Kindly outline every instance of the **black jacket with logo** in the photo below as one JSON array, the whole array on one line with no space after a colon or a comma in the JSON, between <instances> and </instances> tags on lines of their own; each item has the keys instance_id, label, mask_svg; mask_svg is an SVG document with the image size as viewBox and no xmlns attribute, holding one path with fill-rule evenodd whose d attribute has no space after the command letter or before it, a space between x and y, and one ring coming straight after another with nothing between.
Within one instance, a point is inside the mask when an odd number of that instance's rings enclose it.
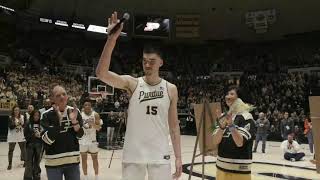
<instances>
[{"instance_id":1,"label":"black jacket with logo","mask_svg":"<svg viewBox=\"0 0 320 180\"><path fill-rule=\"evenodd\" d=\"M246 174L251 173L252 155L253 138L255 134L255 123L251 114L249 113L243 113L235 116L234 121L236 128L243 138L243 147L238 147L235 143L233 139L232 135L228 128L225 129L222 139L218 147L217 168L228 172Z\"/></svg>"},{"instance_id":2,"label":"black jacket with logo","mask_svg":"<svg viewBox=\"0 0 320 180\"><path fill-rule=\"evenodd\" d=\"M65 112L63 112L63 119L59 123L59 118L57 113L52 107L43 113L41 120L41 124L44 129L44 131L42 135L42 139L45 143L45 166L48 168L53 167L57 167L72 164L79 164L80 160L79 144L78 140L83 136L84 132L82 127L83 123L82 119L81 114L78 109L78 114L77 119L81 128L78 132L74 131L71 120L69 118L69 114L74 107L67 106Z\"/></svg>"}]
</instances>

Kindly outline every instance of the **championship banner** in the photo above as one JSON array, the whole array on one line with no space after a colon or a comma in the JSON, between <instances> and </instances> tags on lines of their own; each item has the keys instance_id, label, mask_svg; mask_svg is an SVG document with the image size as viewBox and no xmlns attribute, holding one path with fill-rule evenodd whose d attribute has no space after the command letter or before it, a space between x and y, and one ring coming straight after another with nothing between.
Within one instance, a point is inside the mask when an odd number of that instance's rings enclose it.
<instances>
[{"instance_id":1,"label":"championship banner","mask_svg":"<svg viewBox=\"0 0 320 180\"><path fill-rule=\"evenodd\" d=\"M183 15L176 15L175 22L175 26L176 38L200 38L200 15L194 14L187 14Z\"/></svg>"}]
</instances>

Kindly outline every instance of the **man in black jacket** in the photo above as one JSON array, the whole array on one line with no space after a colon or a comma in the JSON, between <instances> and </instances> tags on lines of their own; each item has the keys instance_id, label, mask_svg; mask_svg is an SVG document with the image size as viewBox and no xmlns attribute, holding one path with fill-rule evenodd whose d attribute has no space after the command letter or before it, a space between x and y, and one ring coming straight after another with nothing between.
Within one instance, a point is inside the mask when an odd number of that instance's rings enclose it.
<instances>
[{"instance_id":1,"label":"man in black jacket","mask_svg":"<svg viewBox=\"0 0 320 180\"><path fill-rule=\"evenodd\" d=\"M52 91L51 95L54 103L53 107L44 112L42 117L41 124L45 130L42 136L42 140L46 143L45 148L45 165L47 173L48 180L62 180L63 175L66 180L80 180L80 170L79 166L80 160L79 144L78 140L83 136L84 132L82 125L83 124L81 116L78 109L74 107L67 106L68 97L65 89L61 86L55 86Z\"/></svg>"}]
</instances>

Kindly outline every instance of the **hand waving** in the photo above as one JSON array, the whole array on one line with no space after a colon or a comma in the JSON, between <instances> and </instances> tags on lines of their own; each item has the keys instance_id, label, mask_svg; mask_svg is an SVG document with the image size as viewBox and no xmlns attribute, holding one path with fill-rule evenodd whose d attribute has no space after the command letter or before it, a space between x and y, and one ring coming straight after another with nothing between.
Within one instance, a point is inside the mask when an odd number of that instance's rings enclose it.
<instances>
[{"instance_id":1,"label":"hand waving","mask_svg":"<svg viewBox=\"0 0 320 180\"><path fill-rule=\"evenodd\" d=\"M73 108L69 114L69 118L70 118L73 124L74 124L77 122L78 110L78 109L76 105L77 104L73 104Z\"/></svg>"},{"instance_id":2,"label":"hand waving","mask_svg":"<svg viewBox=\"0 0 320 180\"><path fill-rule=\"evenodd\" d=\"M107 27L108 35L108 39L117 40L120 35L121 32L123 28L123 23L121 23L120 27L115 33L111 34L110 35L111 29L113 29L119 21L117 12L115 12L110 16L112 17L108 18L108 29Z\"/></svg>"}]
</instances>

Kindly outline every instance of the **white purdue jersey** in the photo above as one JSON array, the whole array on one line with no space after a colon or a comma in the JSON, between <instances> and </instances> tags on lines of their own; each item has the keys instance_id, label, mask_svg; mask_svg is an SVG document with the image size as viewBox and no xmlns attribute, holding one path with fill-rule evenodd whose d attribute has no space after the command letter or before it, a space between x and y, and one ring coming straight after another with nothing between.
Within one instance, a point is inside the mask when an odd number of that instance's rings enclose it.
<instances>
[{"instance_id":1,"label":"white purdue jersey","mask_svg":"<svg viewBox=\"0 0 320 180\"><path fill-rule=\"evenodd\" d=\"M126 132L123 155L123 163L139 163L162 164L170 164L169 142L168 138L169 136L168 117L168 113L170 105L170 100L167 85L168 82L162 79L160 83L154 86L148 85L141 76L138 80L138 84L130 99L128 111L128 118Z\"/></svg>"},{"instance_id":2,"label":"white purdue jersey","mask_svg":"<svg viewBox=\"0 0 320 180\"><path fill-rule=\"evenodd\" d=\"M96 129L94 128L84 128L84 133L83 137L79 140L79 144L83 145L87 145L98 142L97 141L96 138ZM95 122L95 111L91 111L91 112L90 116L83 112L81 112L82 120L83 118L83 123L84 127L89 126L88 124L91 120L91 122ZM101 122L100 123L101 125Z\"/></svg>"}]
</instances>

